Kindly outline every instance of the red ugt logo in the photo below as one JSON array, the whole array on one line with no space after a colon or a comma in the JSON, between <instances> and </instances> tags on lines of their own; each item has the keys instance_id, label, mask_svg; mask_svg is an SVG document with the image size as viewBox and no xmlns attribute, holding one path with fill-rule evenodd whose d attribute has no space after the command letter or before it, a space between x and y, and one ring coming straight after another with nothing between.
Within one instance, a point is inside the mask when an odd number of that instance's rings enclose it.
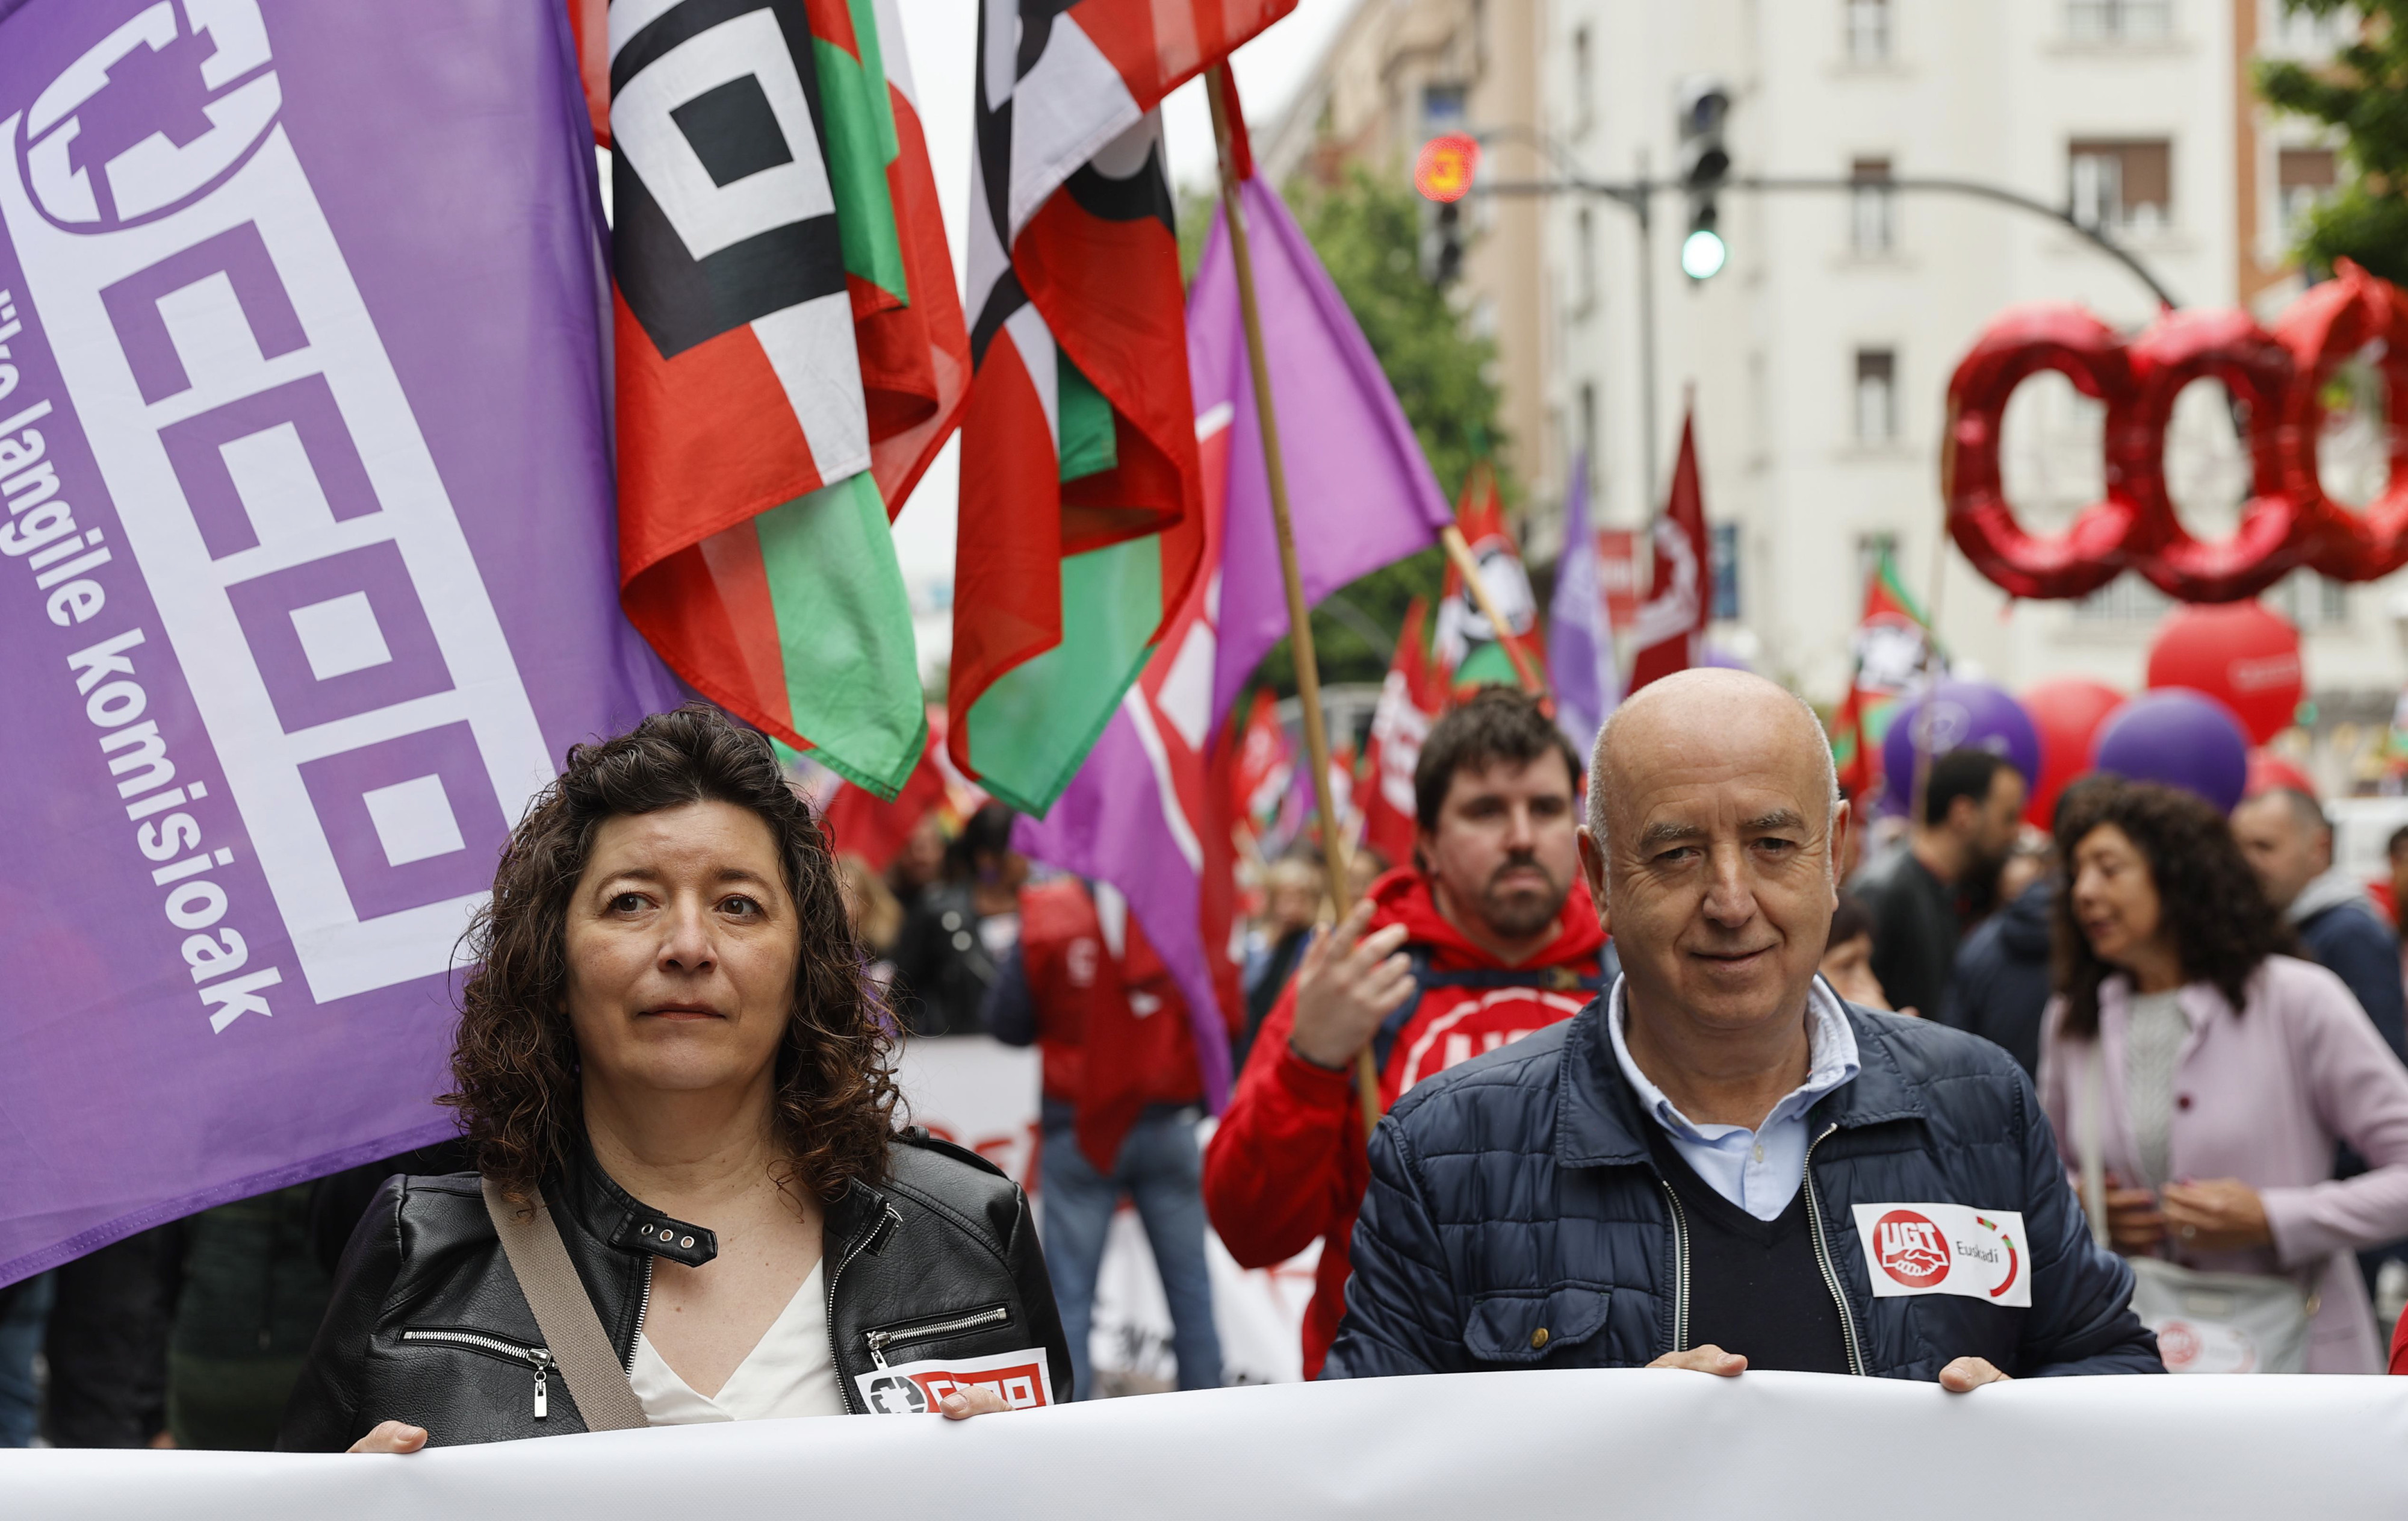
<instances>
[{"instance_id":1,"label":"red ugt logo","mask_svg":"<svg viewBox=\"0 0 2408 1521\"><path fill-rule=\"evenodd\" d=\"M1913 1211L1899 1210L1887 1212L1876 1223L1874 1234L1879 1267L1899 1283L1912 1288L1929 1288L1945 1280L1953 1262L1953 1254L1938 1227Z\"/></svg>"}]
</instances>

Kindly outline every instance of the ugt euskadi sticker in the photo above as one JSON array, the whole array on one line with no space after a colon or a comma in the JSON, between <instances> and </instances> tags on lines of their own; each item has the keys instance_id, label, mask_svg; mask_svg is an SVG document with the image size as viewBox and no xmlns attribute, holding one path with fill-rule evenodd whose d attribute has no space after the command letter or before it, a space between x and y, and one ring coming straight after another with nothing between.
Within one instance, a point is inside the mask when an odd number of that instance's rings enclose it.
<instances>
[{"instance_id":1,"label":"ugt euskadi sticker","mask_svg":"<svg viewBox=\"0 0 2408 1521\"><path fill-rule=\"evenodd\" d=\"M936 1358L882 1366L855 1377L867 1411L875 1414L911 1414L934 1413L945 1396L979 1384L995 1387L1010 1410L1045 1407L1054 1403L1046 1352L1040 1347L970 1358Z\"/></svg>"},{"instance_id":2,"label":"ugt euskadi sticker","mask_svg":"<svg viewBox=\"0 0 2408 1521\"><path fill-rule=\"evenodd\" d=\"M1875 1298L1949 1294L1982 1299L2005 1307L2027 1308L2030 1305L2030 1249L2020 1212L1985 1211L1951 1203L1880 1203L1854 1205L1854 1215Z\"/></svg>"}]
</instances>

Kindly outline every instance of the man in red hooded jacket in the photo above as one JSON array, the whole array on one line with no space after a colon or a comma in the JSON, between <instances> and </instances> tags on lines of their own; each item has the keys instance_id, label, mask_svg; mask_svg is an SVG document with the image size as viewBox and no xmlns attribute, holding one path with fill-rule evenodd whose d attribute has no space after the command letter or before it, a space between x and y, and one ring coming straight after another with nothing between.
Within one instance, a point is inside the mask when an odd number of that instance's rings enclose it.
<instances>
[{"instance_id":1,"label":"man in red hooded jacket","mask_svg":"<svg viewBox=\"0 0 2408 1521\"><path fill-rule=\"evenodd\" d=\"M1306 953L1294 982L1263 1023L1205 1159L1204 1198L1213 1227L1240 1265L1269 1268L1322 1240L1316 1286L1303 1327L1304 1376L1314 1378L1343 1315L1351 1234L1367 1183L1366 1142L1351 1077L1356 1052L1370 1043L1378 1065L1383 1111L1420 1080L1575 1014L1602 986L1603 937L1578 871L1576 786L1584 766L1534 699L1506 688L1487 688L1433 725L1416 764L1416 860L1377 880L1365 901Z\"/></svg>"}]
</instances>

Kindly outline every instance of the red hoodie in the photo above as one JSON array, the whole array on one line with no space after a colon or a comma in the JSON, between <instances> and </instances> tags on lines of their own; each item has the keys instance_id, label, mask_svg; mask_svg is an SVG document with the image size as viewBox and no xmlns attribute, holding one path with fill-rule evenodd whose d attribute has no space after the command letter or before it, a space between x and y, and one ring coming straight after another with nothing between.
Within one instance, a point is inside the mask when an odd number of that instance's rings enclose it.
<instances>
[{"instance_id":1,"label":"red hoodie","mask_svg":"<svg viewBox=\"0 0 2408 1521\"><path fill-rule=\"evenodd\" d=\"M1295 989L1291 983L1258 1031L1238 1086L1206 1153L1203 1197L1214 1228L1240 1265L1266 1269L1293 1256L1317 1237L1324 1245L1303 1331L1304 1374L1315 1378L1343 1315L1352 1229L1369 1180L1366 1144L1350 1075L1315 1067L1290 1050ZM1531 986L1428 987L1391 1046L1380 1080L1383 1112L1416 1082L1570 1017L1595 997L1573 979L1597 976L1603 940L1586 887L1577 878L1558 918L1556 939L1516 970L1529 973ZM1371 930L1401 923L1433 972L1510 969L1468 939L1440 912L1422 874L1400 868L1373 883Z\"/></svg>"}]
</instances>

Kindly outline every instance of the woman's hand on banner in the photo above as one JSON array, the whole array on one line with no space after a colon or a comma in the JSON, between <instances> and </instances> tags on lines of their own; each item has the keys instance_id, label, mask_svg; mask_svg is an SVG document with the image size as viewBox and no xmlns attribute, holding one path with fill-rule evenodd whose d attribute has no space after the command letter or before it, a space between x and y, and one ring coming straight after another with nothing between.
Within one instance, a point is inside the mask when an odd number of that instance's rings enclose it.
<instances>
[{"instance_id":1,"label":"woman's hand on banner","mask_svg":"<svg viewBox=\"0 0 2408 1521\"><path fill-rule=\"evenodd\" d=\"M395 1420L385 1420L347 1448L349 1453L405 1454L417 1452L426 1445L429 1436L427 1429Z\"/></svg>"},{"instance_id":2,"label":"woman's hand on banner","mask_svg":"<svg viewBox=\"0 0 2408 1521\"><path fill-rule=\"evenodd\" d=\"M965 1420L979 1414L1002 1413L1010 1409L996 1385L983 1384L961 1385L939 1401L939 1412L948 1420Z\"/></svg>"}]
</instances>

